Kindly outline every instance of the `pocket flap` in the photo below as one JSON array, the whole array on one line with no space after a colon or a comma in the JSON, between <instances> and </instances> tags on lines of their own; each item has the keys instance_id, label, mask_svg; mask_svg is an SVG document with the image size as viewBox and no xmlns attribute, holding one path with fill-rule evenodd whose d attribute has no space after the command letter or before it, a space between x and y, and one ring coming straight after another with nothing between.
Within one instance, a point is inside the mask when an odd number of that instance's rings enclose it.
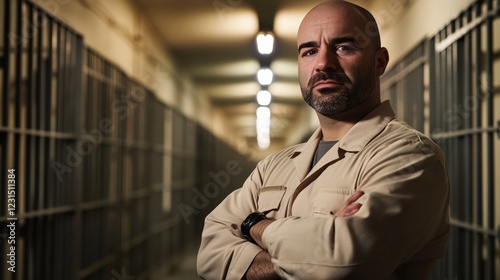
<instances>
[{"instance_id":1,"label":"pocket flap","mask_svg":"<svg viewBox=\"0 0 500 280\"><path fill-rule=\"evenodd\" d=\"M263 212L269 210L278 210L280 206L282 200L286 191L286 186L271 186L269 187L264 187L260 189L258 201L258 211Z\"/></svg>"}]
</instances>

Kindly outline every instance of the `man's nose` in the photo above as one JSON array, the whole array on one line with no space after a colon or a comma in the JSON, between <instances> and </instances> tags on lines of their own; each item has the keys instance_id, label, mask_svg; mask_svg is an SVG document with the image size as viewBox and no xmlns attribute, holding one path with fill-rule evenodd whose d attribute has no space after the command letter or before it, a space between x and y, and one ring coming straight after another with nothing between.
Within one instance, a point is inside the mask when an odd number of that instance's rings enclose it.
<instances>
[{"instance_id":1,"label":"man's nose","mask_svg":"<svg viewBox=\"0 0 500 280\"><path fill-rule=\"evenodd\" d=\"M338 59L334 50L331 50L327 48L322 48L318 51L315 70L317 72L324 72L328 71L337 70L338 68Z\"/></svg>"}]
</instances>

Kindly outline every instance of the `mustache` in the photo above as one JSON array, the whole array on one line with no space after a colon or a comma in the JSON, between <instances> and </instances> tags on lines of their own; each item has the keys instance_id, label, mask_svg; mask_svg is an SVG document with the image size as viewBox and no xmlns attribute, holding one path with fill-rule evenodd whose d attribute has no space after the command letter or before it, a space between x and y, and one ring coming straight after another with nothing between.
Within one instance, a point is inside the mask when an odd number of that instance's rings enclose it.
<instances>
[{"instance_id":1,"label":"mustache","mask_svg":"<svg viewBox=\"0 0 500 280\"><path fill-rule=\"evenodd\" d=\"M330 80L344 84L350 82L350 80L345 74L332 72L319 72L311 77L308 83L308 87L311 88L317 83L321 81L328 80Z\"/></svg>"}]
</instances>

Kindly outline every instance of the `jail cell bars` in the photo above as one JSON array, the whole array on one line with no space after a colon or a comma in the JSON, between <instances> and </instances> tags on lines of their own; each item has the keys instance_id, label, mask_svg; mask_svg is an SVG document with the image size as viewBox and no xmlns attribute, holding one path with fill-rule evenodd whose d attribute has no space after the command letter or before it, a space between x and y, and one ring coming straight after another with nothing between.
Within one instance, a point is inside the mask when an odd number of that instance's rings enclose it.
<instances>
[{"instance_id":1,"label":"jail cell bars","mask_svg":"<svg viewBox=\"0 0 500 280\"><path fill-rule=\"evenodd\" d=\"M418 130L424 132L424 127L426 112L424 105L424 100L427 97L426 92L427 88L424 79L424 75L426 59L426 41L423 41L403 59L397 63L388 72L384 74L381 85L382 100L389 99L398 119L404 120Z\"/></svg>"},{"instance_id":2,"label":"jail cell bars","mask_svg":"<svg viewBox=\"0 0 500 280\"><path fill-rule=\"evenodd\" d=\"M0 181L0 252L0 279L119 279L125 276L141 279L161 279L178 263L186 250L197 246L205 215L231 191L240 186L254 165L208 131L176 110L158 101L153 92L130 78L121 70L92 49L82 47L84 38L28 1L0 1L1 35L0 85L2 92L0 99ZM8 273L6 260L7 214L5 203L7 168L16 168L17 219L16 240L16 274Z\"/></svg>"},{"instance_id":3,"label":"jail cell bars","mask_svg":"<svg viewBox=\"0 0 500 280\"><path fill-rule=\"evenodd\" d=\"M495 208L495 192L499 191L499 182L494 170L498 163L494 158L495 150L499 148L500 127L498 122L500 116L494 112L494 102L499 100L500 94L494 87L494 78L499 85L498 74L494 75L493 64L499 65L498 53L500 52L500 25L499 4L492 1L482 1L476 3L438 33L430 43L435 47L431 59L432 64L431 72L435 78L432 88L431 101L431 135L440 145L447 156L452 189L451 196L451 222L453 226L449 249L442 273L450 279L457 277L461 279L496 279L500 277L498 236L495 227L499 225L498 212Z\"/></svg>"},{"instance_id":4,"label":"jail cell bars","mask_svg":"<svg viewBox=\"0 0 500 280\"><path fill-rule=\"evenodd\" d=\"M476 1L435 36L421 43L409 54L384 75L381 87L386 98L390 99L396 110L399 117L428 134L440 145L446 155L451 189L450 205L452 230L448 249L433 273L433 279L500 279L499 237L500 211L498 207L499 178L494 175L498 174L499 158L494 156L500 147L499 137L500 133L499 113L494 111L494 103L500 104L500 81L498 73L493 69L500 69L500 22L499 1L490 1Z\"/></svg>"},{"instance_id":5,"label":"jail cell bars","mask_svg":"<svg viewBox=\"0 0 500 280\"><path fill-rule=\"evenodd\" d=\"M0 214L1 238L0 275L2 279L13 279L14 275L7 270L6 254L7 250L6 227L7 218L12 216L7 214L7 169L15 169L16 181L15 185L16 201L15 205L16 229L16 263L17 279L67 278L76 273L76 263L64 257L72 254L72 236L75 232L74 216L77 176L66 176L54 171L59 167L51 163L64 163L64 147L75 148L79 135L78 113L80 108L82 67L81 61L83 44L81 36L36 6L24 1L0 1L0 10L2 23L0 27L1 41L1 81L2 93L0 99L0 190L1 206ZM37 260L50 259L54 265L34 265ZM77 170L68 166L68 173Z\"/></svg>"}]
</instances>

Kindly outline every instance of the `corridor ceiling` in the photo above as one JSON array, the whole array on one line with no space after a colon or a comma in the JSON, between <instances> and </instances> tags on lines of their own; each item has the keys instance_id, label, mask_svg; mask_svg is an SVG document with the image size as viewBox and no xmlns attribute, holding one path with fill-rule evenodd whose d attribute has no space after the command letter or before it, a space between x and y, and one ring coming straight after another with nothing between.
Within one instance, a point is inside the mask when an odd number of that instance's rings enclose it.
<instances>
[{"instance_id":1,"label":"corridor ceiling","mask_svg":"<svg viewBox=\"0 0 500 280\"><path fill-rule=\"evenodd\" d=\"M207 0L134 0L138 8L150 19L151 23L160 33L179 67L190 76L199 92L207 95L215 109L220 111L229 122L235 132L247 141L243 144L252 149L257 147L256 138L256 110L258 106L255 96L261 87L256 78L257 71L268 61L261 59L256 47L255 38L259 31L272 31L275 36L274 50L269 59L270 67L274 74L273 82L268 88L272 95L272 100L269 106L271 111L271 147L278 148L287 142L287 136L304 110L310 109L303 101L298 83L297 70L296 32L303 17L309 9L323 1L313 0ZM362 6L367 0L352 1Z\"/></svg>"}]
</instances>

